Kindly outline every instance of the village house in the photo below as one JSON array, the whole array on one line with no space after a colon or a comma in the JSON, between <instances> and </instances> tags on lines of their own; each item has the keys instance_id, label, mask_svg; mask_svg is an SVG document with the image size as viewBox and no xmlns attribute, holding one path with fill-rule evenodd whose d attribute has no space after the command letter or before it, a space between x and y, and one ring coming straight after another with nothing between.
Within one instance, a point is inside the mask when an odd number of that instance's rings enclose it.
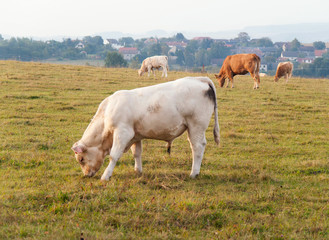
<instances>
[{"instance_id":1,"label":"village house","mask_svg":"<svg viewBox=\"0 0 329 240\"><path fill-rule=\"evenodd\" d=\"M149 38L145 40L144 43L144 44L148 45L157 44L158 43L158 39L154 38Z\"/></svg>"},{"instance_id":2,"label":"village house","mask_svg":"<svg viewBox=\"0 0 329 240\"><path fill-rule=\"evenodd\" d=\"M80 42L74 47L77 49L81 49L85 48L84 44L81 42Z\"/></svg>"},{"instance_id":3,"label":"village house","mask_svg":"<svg viewBox=\"0 0 329 240\"><path fill-rule=\"evenodd\" d=\"M195 37L191 40L194 40L200 42L207 40L212 40L212 38L208 37Z\"/></svg>"},{"instance_id":4,"label":"village house","mask_svg":"<svg viewBox=\"0 0 329 240\"><path fill-rule=\"evenodd\" d=\"M268 65L264 63L261 63L260 68L260 72L267 72L268 70Z\"/></svg>"},{"instance_id":5,"label":"village house","mask_svg":"<svg viewBox=\"0 0 329 240\"><path fill-rule=\"evenodd\" d=\"M300 54L296 51L283 51L281 54L281 59L285 61L289 60L290 61L296 61L299 56L297 55Z\"/></svg>"},{"instance_id":6,"label":"village house","mask_svg":"<svg viewBox=\"0 0 329 240\"><path fill-rule=\"evenodd\" d=\"M176 41L172 41L170 42L166 42L166 43L169 48L173 48L174 47L178 50L183 50L185 47L186 49L187 43L183 41L180 42Z\"/></svg>"},{"instance_id":7,"label":"village house","mask_svg":"<svg viewBox=\"0 0 329 240\"><path fill-rule=\"evenodd\" d=\"M297 58L297 62L302 63L308 63L309 64L314 62L314 58Z\"/></svg>"},{"instance_id":8,"label":"village house","mask_svg":"<svg viewBox=\"0 0 329 240\"><path fill-rule=\"evenodd\" d=\"M323 54L327 52L327 49L322 49L324 50L315 50L314 52L315 58L318 58L322 57Z\"/></svg>"},{"instance_id":9,"label":"village house","mask_svg":"<svg viewBox=\"0 0 329 240\"><path fill-rule=\"evenodd\" d=\"M139 54L139 52L137 48L131 47L122 47L117 51L121 54L122 54L124 59L128 61L129 61L138 54Z\"/></svg>"},{"instance_id":10,"label":"village house","mask_svg":"<svg viewBox=\"0 0 329 240\"><path fill-rule=\"evenodd\" d=\"M249 47L241 47L237 48L231 51L235 54L246 54L253 53L259 56L259 57L263 57L264 54L263 53L257 46L257 48Z\"/></svg>"},{"instance_id":11,"label":"village house","mask_svg":"<svg viewBox=\"0 0 329 240\"><path fill-rule=\"evenodd\" d=\"M109 45L114 49L118 50L123 47L125 46L120 45L119 42L115 39L106 39Z\"/></svg>"}]
</instances>

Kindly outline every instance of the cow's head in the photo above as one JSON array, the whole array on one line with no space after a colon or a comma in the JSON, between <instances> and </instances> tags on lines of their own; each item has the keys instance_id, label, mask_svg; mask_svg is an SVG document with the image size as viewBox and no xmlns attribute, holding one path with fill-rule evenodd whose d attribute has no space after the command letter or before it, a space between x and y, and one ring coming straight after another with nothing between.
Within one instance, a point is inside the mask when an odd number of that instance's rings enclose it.
<instances>
[{"instance_id":1,"label":"cow's head","mask_svg":"<svg viewBox=\"0 0 329 240\"><path fill-rule=\"evenodd\" d=\"M275 83L276 81L277 83L279 79L276 75L274 78Z\"/></svg>"},{"instance_id":2,"label":"cow's head","mask_svg":"<svg viewBox=\"0 0 329 240\"><path fill-rule=\"evenodd\" d=\"M76 160L78 161L80 165L85 176L91 177L95 175L102 165L104 161L106 154L104 151L97 147L86 147L83 143L79 142L76 142L71 149L74 151Z\"/></svg>"},{"instance_id":3,"label":"cow's head","mask_svg":"<svg viewBox=\"0 0 329 240\"><path fill-rule=\"evenodd\" d=\"M223 75L219 74L220 75L215 74L215 76L219 83L221 87L223 87L225 82L225 77Z\"/></svg>"},{"instance_id":4,"label":"cow's head","mask_svg":"<svg viewBox=\"0 0 329 240\"><path fill-rule=\"evenodd\" d=\"M141 76L143 75L144 71L143 72L140 68L138 71L138 75Z\"/></svg>"}]
</instances>

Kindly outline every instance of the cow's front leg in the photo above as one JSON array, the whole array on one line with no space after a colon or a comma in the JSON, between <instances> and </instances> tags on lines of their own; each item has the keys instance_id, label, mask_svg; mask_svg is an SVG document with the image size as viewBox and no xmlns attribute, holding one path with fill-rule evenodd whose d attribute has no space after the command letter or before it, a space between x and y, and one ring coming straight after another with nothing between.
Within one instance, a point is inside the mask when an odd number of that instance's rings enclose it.
<instances>
[{"instance_id":1,"label":"cow's front leg","mask_svg":"<svg viewBox=\"0 0 329 240\"><path fill-rule=\"evenodd\" d=\"M226 88L228 87L230 81L231 83L231 88L234 88L233 80L233 76L231 75L227 77L229 78L227 79L229 79L227 83Z\"/></svg>"},{"instance_id":2,"label":"cow's front leg","mask_svg":"<svg viewBox=\"0 0 329 240\"><path fill-rule=\"evenodd\" d=\"M131 146L131 151L132 151L135 161L135 171L139 173L142 173L142 163L141 159L142 149L142 145L141 141L139 141L135 143Z\"/></svg>"},{"instance_id":3,"label":"cow's front leg","mask_svg":"<svg viewBox=\"0 0 329 240\"><path fill-rule=\"evenodd\" d=\"M199 175L203 156L206 144L205 131L201 130L193 129L189 129L188 132L188 140L189 140L192 151L193 162L192 163L192 170L190 176L192 178L194 178Z\"/></svg>"},{"instance_id":4,"label":"cow's front leg","mask_svg":"<svg viewBox=\"0 0 329 240\"><path fill-rule=\"evenodd\" d=\"M152 68L148 67L148 77L150 77L150 72L153 71Z\"/></svg>"},{"instance_id":5,"label":"cow's front leg","mask_svg":"<svg viewBox=\"0 0 329 240\"><path fill-rule=\"evenodd\" d=\"M228 78L227 81L225 88L229 88L228 87L230 80Z\"/></svg>"},{"instance_id":6,"label":"cow's front leg","mask_svg":"<svg viewBox=\"0 0 329 240\"><path fill-rule=\"evenodd\" d=\"M108 166L104 172L100 180L104 180L108 181L112 175L115 166L117 162L120 158L124 152L127 146L133 137L134 136L134 132L132 129L128 128L124 128L121 130L115 130L113 134L113 143L112 148L110 154L110 162Z\"/></svg>"}]
</instances>

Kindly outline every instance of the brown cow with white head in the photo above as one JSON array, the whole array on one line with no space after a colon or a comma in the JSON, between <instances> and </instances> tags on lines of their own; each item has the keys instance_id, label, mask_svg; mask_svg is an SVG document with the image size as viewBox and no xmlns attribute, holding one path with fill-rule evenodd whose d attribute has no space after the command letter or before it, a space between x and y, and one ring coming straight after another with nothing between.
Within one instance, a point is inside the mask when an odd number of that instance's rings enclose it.
<instances>
[{"instance_id":1,"label":"brown cow with white head","mask_svg":"<svg viewBox=\"0 0 329 240\"><path fill-rule=\"evenodd\" d=\"M233 77L236 75L244 75L249 72L250 74L254 80L254 86L253 88L255 89L259 88L260 80L259 74L260 64L260 58L255 54L235 54L237 55L233 55L227 56L223 63L223 64L218 75L214 74L219 83L222 88L224 84L227 77L231 82L231 88L235 87L234 86L233 83ZM227 82L226 87L228 87L229 82Z\"/></svg>"},{"instance_id":2,"label":"brown cow with white head","mask_svg":"<svg viewBox=\"0 0 329 240\"><path fill-rule=\"evenodd\" d=\"M290 62L280 62L277 67L276 75L275 76L274 81L276 82L282 77L284 77L287 83L289 78L291 78L293 69L293 64Z\"/></svg>"}]
</instances>

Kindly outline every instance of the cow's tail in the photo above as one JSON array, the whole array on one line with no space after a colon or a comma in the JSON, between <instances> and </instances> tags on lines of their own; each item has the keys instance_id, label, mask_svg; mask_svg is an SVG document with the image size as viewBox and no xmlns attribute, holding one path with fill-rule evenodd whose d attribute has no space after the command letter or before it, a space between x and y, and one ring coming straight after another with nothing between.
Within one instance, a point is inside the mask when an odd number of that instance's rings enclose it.
<instances>
[{"instance_id":1,"label":"cow's tail","mask_svg":"<svg viewBox=\"0 0 329 240\"><path fill-rule=\"evenodd\" d=\"M214 109L214 122L215 120L213 131L214 139L217 145L219 146L220 142L220 133L218 117L218 111L217 102L216 89L214 84L209 78L209 86L212 92L213 92L212 97L213 95Z\"/></svg>"},{"instance_id":2,"label":"cow's tail","mask_svg":"<svg viewBox=\"0 0 329 240\"><path fill-rule=\"evenodd\" d=\"M166 62L167 60L166 68L168 72L169 70L168 57L169 56L166 56Z\"/></svg>"},{"instance_id":3,"label":"cow's tail","mask_svg":"<svg viewBox=\"0 0 329 240\"><path fill-rule=\"evenodd\" d=\"M255 75L259 75L260 68L260 64L261 60L260 57L255 54L255 61L256 59L255 63L256 61L254 73Z\"/></svg>"}]
</instances>

